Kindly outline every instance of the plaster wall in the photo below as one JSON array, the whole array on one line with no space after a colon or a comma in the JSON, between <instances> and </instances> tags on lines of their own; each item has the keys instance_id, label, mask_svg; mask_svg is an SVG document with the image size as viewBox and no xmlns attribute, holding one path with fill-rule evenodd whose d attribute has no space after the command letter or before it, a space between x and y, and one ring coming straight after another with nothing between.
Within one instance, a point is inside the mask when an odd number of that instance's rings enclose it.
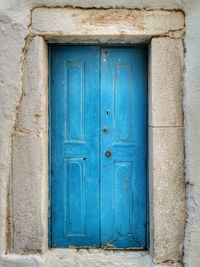
<instances>
[{"instance_id":1,"label":"plaster wall","mask_svg":"<svg viewBox=\"0 0 200 267\"><path fill-rule=\"evenodd\" d=\"M27 38L30 21L30 10L35 7L43 5L50 6L64 6L68 5L82 7L116 7L157 9L161 8L168 9L181 9L185 11L186 17L185 54L184 95L184 108L185 120L184 124L185 144L185 164L186 178L187 200L187 219L185 231L184 256L184 262L185 266L194 267L200 266L199 252L200 250L200 190L199 168L200 154L200 120L199 122L200 107L199 103L200 99L200 63L200 37L199 33L200 23L200 3L198 0L180 1L150 1L146 0L140 1L121 0L97 1L67 1L62 0L58 1L46 0L42 1L2 0L0 6L1 56L0 79L0 151L0 222L0 252L3 255L7 248L7 243L12 242L12 238L9 239L11 231L10 225L12 214L12 209L8 209L12 204L12 178L13 138L16 128L16 120L18 117L19 106L22 100L23 90L21 77L22 77L26 48L29 41ZM0 266L23 266L27 260L30 266L41 266L37 262L37 256L31 257L12 256L12 260L9 263L6 255L1 257ZM135 266L131 262L128 266ZM141 266L149 266L143 263ZM43 261L40 258L38 262Z\"/></svg>"}]
</instances>

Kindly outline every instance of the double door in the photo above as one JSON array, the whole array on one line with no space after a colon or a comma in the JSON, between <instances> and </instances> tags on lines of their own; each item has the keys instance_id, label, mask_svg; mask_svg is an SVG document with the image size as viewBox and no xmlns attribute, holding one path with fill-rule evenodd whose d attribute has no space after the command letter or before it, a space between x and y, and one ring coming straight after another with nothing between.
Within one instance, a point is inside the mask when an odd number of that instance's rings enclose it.
<instances>
[{"instance_id":1,"label":"double door","mask_svg":"<svg viewBox=\"0 0 200 267\"><path fill-rule=\"evenodd\" d=\"M52 45L50 50L51 56L50 76L51 92L51 197L51 235L53 247L75 247L145 248L147 237L147 107L147 54L144 48L85 46Z\"/></svg>"}]
</instances>

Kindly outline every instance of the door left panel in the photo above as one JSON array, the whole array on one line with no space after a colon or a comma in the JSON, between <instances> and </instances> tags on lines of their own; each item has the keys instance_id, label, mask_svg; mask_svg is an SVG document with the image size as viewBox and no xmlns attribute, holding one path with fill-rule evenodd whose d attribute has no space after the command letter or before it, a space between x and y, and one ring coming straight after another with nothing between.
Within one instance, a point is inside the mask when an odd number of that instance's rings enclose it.
<instances>
[{"instance_id":1,"label":"door left panel","mask_svg":"<svg viewBox=\"0 0 200 267\"><path fill-rule=\"evenodd\" d=\"M99 141L99 65L100 55L98 47L92 46L69 46L55 45L51 47L51 171L52 203L52 247L85 246L99 246Z\"/></svg>"}]
</instances>

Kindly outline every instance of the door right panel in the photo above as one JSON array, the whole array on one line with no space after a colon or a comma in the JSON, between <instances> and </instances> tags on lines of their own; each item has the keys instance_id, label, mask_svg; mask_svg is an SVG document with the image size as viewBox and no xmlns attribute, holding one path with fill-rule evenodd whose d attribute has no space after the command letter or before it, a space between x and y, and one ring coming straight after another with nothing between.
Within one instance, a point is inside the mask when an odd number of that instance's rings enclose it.
<instances>
[{"instance_id":1,"label":"door right panel","mask_svg":"<svg viewBox=\"0 0 200 267\"><path fill-rule=\"evenodd\" d=\"M105 48L101 49L101 172L100 170L101 184L100 192L101 198L101 216L101 245L107 247L129 248L134 247L144 248L146 244L147 218L147 169L146 164L147 158L147 153L146 149L147 145L147 56L146 49L140 48L119 48Z\"/></svg>"}]
</instances>

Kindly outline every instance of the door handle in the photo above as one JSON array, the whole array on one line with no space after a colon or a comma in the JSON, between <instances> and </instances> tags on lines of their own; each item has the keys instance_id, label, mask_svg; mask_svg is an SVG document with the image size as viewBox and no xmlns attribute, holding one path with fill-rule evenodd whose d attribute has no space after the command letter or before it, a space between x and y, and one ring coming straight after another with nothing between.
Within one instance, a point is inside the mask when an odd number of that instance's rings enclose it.
<instances>
[{"instance_id":1,"label":"door handle","mask_svg":"<svg viewBox=\"0 0 200 267\"><path fill-rule=\"evenodd\" d=\"M106 127L104 127L103 130L104 133L108 133L108 128Z\"/></svg>"},{"instance_id":2,"label":"door handle","mask_svg":"<svg viewBox=\"0 0 200 267\"><path fill-rule=\"evenodd\" d=\"M112 154L108 149L105 153L106 158L107 157L111 157Z\"/></svg>"}]
</instances>

